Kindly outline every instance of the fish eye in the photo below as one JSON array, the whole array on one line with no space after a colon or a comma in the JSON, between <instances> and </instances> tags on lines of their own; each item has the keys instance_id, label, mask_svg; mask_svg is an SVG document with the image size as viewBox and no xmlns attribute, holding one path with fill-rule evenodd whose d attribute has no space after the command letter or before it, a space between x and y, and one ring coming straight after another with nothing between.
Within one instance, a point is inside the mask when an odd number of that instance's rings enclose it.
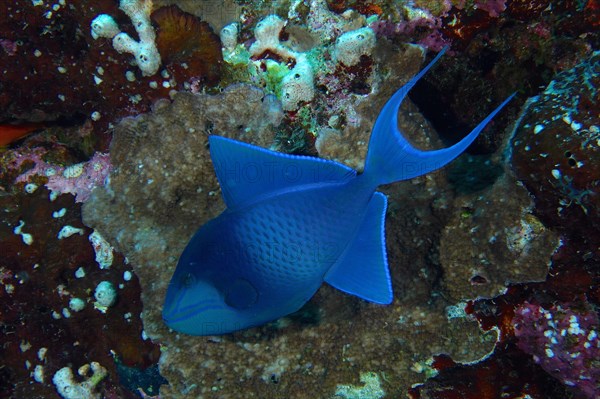
<instances>
[{"instance_id":1,"label":"fish eye","mask_svg":"<svg viewBox=\"0 0 600 399\"><path fill-rule=\"evenodd\" d=\"M191 273L187 273L183 275L182 275L179 280L180 287L185 288L189 288L195 284L196 280L195 276Z\"/></svg>"}]
</instances>

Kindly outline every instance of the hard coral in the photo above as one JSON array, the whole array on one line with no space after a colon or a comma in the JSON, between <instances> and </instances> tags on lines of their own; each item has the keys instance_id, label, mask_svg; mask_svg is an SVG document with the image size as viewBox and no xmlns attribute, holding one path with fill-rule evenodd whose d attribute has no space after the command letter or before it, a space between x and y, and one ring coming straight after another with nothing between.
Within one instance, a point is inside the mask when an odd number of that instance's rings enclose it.
<instances>
[{"instance_id":1,"label":"hard coral","mask_svg":"<svg viewBox=\"0 0 600 399\"><path fill-rule=\"evenodd\" d=\"M286 22L276 15L268 15L257 24L254 30L255 42L250 46L249 51L252 56L256 58L261 58L265 55L270 54L278 57L285 62L297 59L298 53L281 43L280 37Z\"/></svg>"},{"instance_id":2,"label":"hard coral","mask_svg":"<svg viewBox=\"0 0 600 399\"><path fill-rule=\"evenodd\" d=\"M296 111L303 105L311 101L315 95L314 84L314 76L313 67L306 53L298 52L281 43L280 36L285 25L284 21L276 15L269 15L259 22L255 29L255 33L256 41L250 46L249 51L252 56L258 59L266 57L275 58L285 64L291 63L294 66L289 70L284 65L285 71L279 83L279 87L276 91L281 92L280 96L283 110L288 111Z\"/></svg>"},{"instance_id":3,"label":"hard coral","mask_svg":"<svg viewBox=\"0 0 600 399\"><path fill-rule=\"evenodd\" d=\"M65 367L57 371L53 377L53 382L59 394L65 399L101 399L101 394L95 391L97 384L105 377L107 373L106 369L96 362L92 362L91 365L85 365L80 368L79 374L86 377L86 373L91 367L92 375L85 380L80 382L76 380L70 367Z\"/></svg>"},{"instance_id":4,"label":"hard coral","mask_svg":"<svg viewBox=\"0 0 600 399\"><path fill-rule=\"evenodd\" d=\"M158 27L156 42L159 52L162 56L164 65L177 69L182 74L184 69L186 74L200 80L204 83L210 85L216 84L219 80L223 61L220 38L207 23L195 16L185 12L175 5L160 8L151 15L152 20Z\"/></svg>"},{"instance_id":5,"label":"hard coral","mask_svg":"<svg viewBox=\"0 0 600 399\"><path fill-rule=\"evenodd\" d=\"M120 9L130 18L135 29L139 37L139 42L124 32L120 32L118 26L112 17L106 14L101 14L94 19L91 24L91 34L94 39L101 37L112 39L113 47L120 53L129 53L134 56L134 60L144 76L152 76L159 70L161 63L161 59L156 47L155 40L156 37L154 29L150 21L150 14L152 10L152 0L120 0Z\"/></svg>"},{"instance_id":6,"label":"hard coral","mask_svg":"<svg viewBox=\"0 0 600 399\"><path fill-rule=\"evenodd\" d=\"M352 31L347 32L337 38L333 54L336 61L348 67L356 65L360 60L361 56L370 56L376 43L375 34L371 28L366 27Z\"/></svg>"}]
</instances>

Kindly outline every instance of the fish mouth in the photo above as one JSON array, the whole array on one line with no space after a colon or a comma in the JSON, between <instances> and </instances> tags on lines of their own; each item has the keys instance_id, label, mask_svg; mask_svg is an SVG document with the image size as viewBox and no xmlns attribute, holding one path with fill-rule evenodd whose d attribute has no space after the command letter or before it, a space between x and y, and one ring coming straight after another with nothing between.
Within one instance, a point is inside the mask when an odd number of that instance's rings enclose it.
<instances>
[{"instance_id":1,"label":"fish mouth","mask_svg":"<svg viewBox=\"0 0 600 399\"><path fill-rule=\"evenodd\" d=\"M216 301L210 300L198 301L192 305L182 306L173 306L169 308L164 307L162 314L163 321L170 326L175 323L184 322L206 311L223 309L223 306Z\"/></svg>"},{"instance_id":2,"label":"fish mouth","mask_svg":"<svg viewBox=\"0 0 600 399\"><path fill-rule=\"evenodd\" d=\"M168 292L162 312L163 322L171 329L181 333L199 336L218 335L230 333L248 327L251 323L246 323L238 318L238 314L224 303L216 288L208 284L204 285L200 289L178 290Z\"/></svg>"},{"instance_id":3,"label":"fish mouth","mask_svg":"<svg viewBox=\"0 0 600 399\"><path fill-rule=\"evenodd\" d=\"M191 319L205 312L213 310L223 310L223 304L218 300L219 296L215 288L208 284L197 284L191 289L181 289L168 292L165 301L162 313L163 320L170 328L177 324Z\"/></svg>"},{"instance_id":4,"label":"fish mouth","mask_svg":"<svg viewBox=\"0 0 600 399\"><path fill-rule=\"evenodd\" d=\"M205 300L192 305L181 307L172 307L168 309L163 309L162 317L165 324L171 329L181 333L198 336L219 335L230 333L246 327L238 322L230 320L223 316L224 306L216 301L209 300ZM215 311L220 311L217 319ZM198 317L198 319L193 318Z\"/></svg>"}]
</instances>

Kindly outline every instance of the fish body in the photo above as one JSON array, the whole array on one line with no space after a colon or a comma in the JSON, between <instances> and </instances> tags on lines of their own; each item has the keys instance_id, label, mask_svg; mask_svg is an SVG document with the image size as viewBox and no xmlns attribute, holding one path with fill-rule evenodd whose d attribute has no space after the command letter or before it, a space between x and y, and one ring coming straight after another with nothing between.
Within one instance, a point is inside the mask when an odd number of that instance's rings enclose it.
<instances>
[{"instance_id":1,"label":"fish body","mask_svg":"<svg viewBox=\"0 0 600 399\"><path fill-rule=\"evenodd\" d=\"M233 331L265 323L275 318L298 310L319 289L325 275L346 250L348 238L356 235L374 191L369 187L360 185L358 180L349 177L356 175L350 171L346 181L322 181L297 191L281 192L253 203L227 210L218 217L201 227L191 240L180 258L167 301L178 309L177 316L168 315L167 322L181 332L204 335ZM193 305L182 311L187 297L194 298ZM196 318L201 314L203 322L186 323L189 317ZM224 147L241 145L228 140L219 144ZM173 284L181 284L189 288L175 290ZM386 304L392 297L380 300ZM211 140L211 147L215 140L227 140L216 138Z\"/></svg>"},{"instance_id":2,"label":"fish body","mask_svg":"<svg viewBox=\"0 0 600 399\"><path fill-rule=\"evenodd\" d=\"M42 123L27 123L18 125L4 124L0 125L0 147L6 146L32 133L45 127Z\"/></svg>"},{"instance_id":3,"label":"fish body","mask_svg":"<svg viewBox=\"0 0 600 399\"><path fill-rule=\"evenodd\" d=\"M259 325L297 311L312 297L324 281L341 290L375 303L390 304L393 297L385 247L384 222L387 203L386 196L375 190L379 185L412 178L442 167L464 151L493 117L510 99L505 101L460 142L451 147L433 151L421 151L414 148L403 138L397 127L397 115L399 104L412 86L442 56L442 51L428 66L391 97L382 110L373 128L364 172L360 174L339 163L310 157L282 154L218 136L209 137L211 156L227 208L222 214L199 228L182 253L168 289L163 310L163 320L174 330L193 335L211 335L227 333Z\"/></svg>"}]
</instances>

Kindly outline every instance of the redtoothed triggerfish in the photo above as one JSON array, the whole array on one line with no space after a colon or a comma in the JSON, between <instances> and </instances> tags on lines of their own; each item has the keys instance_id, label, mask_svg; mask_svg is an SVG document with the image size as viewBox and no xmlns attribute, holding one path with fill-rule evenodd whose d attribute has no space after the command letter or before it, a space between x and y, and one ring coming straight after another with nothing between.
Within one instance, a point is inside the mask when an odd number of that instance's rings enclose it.
<instances>
[{"instance_id":1,"label":"redtoothed triggerfish","mask_svg":"<svg viewBox=\"0 0 600 399\"><path fill-rule=\"evenodd\" d=\"M381 111L373 128L363 174L336 162L311 157L282 154L219 136L209 136L210 153L227 209L216 218L201 226L191 239L180 258L168 289L162 314L165 323L174 330L191 335L212 335L228 333L260 325L297 311L314 295L324 281L340 290L378 304L391 304L393 296L386 252L384 225L387 201L386 196L376 190L378 186L423 175L446 165L465 150L512 96L507 99L456 145L439 150L422 151L411 146L397 128L397 114L401 102L411 88L441 56L441 51L435 59L390 98Z\"/></svg>"}]
</instances>

